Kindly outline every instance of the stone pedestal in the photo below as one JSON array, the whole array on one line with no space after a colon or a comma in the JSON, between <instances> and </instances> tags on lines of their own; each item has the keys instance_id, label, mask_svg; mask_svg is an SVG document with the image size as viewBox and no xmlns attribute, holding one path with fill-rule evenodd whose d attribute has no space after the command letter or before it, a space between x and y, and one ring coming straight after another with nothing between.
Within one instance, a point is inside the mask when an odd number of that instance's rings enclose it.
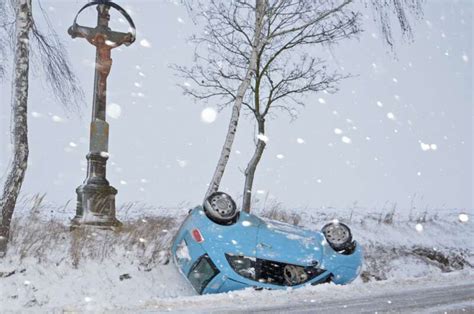
<instances>
[{"instance_id":1,"label":"stone pedestal","mask_svg":"<svg viewBox=\"0 0 474 314\"><path fill-rule=\"evenodd\" d=\"M71 223L71 228L76 228L82 226L92 226L104 229L114 229L121 226L121 222L116 219L115 201L115 197L117 190L109 184L105 177L105 170L107 157L97 153L92 153L87 156L88 162L88 176L83 184L76 189L77 197L77 201L76 214Z\"/></svg>"}]
</instances>

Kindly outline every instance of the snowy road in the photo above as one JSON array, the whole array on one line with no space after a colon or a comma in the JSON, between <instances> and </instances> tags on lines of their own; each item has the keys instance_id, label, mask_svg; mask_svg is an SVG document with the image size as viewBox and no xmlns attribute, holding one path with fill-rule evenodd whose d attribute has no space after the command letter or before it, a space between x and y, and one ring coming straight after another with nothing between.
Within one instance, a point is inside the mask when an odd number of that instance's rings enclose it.
<instances>
[{"instance_id":1,"label":"snowy road","mask_svg":"<svg viewBox=\"0 0 474 314\"><path fill-rule=\"evenodd\" d=\"M289 312L298 313L313 313L316 311L322 313L378 313L393 312L397 313L404 312L410 313L417 312L417 313L424 312L429 313L438 312L443 313L445 312L474 313L474 284L463 284L450 287L440 287L412 290L408 290L387 294L370 294L362 298L351 298L338 301L325 301L286 307L278 306L273 307L271 306L255 311L257 313L285 313Z\"/></svg>"},{"instance_id":2,"label":"snowy road","mask_svg":"<svg viewBox=\"0 0 474 314\"><path fill-rule=\"evenodd\" d=\"M395 279L364 284L360 282L345 286L338 286L331 284L321 285L294 290L278 291L255 291L251 289L225 294L183 297L176 299L166 299L158 298L132 310L143 310L157 312L214 313L306 313L447 313L474 313L474 273L469 271L456 274L440 274L436 277L426 278L417 278Z\"/></svg>"}]
</instances>

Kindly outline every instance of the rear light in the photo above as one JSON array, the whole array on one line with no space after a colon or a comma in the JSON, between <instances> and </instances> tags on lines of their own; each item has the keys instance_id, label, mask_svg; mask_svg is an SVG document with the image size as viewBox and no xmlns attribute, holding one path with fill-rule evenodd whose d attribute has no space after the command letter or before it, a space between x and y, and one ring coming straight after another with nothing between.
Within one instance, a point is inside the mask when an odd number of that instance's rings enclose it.
<instances>
[{"instance_id":1,"label":"rear light","mask_svg":"<svg viewBox=\"0 0 474 314\"><path fill-rule=\"evenodd\" d=\"M193 229L191 232L191 234L193 238L197 243L201 243L204 242L204 239L202 235L199 230L200 229Z\"/></svg>"}]
</instances>

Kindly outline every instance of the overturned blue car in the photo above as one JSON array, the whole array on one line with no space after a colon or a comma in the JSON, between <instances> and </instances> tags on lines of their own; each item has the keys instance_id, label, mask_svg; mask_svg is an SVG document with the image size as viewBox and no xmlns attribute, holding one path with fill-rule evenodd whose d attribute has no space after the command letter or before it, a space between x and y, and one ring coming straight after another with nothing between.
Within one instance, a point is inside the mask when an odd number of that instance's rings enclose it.
<instances>
[{"instance_id":1,"label":"overturned blue car","mask_svg":"<svg viewBox=\"0 0 474 314\"><path fill-rule=\"evenodd\" d=\"M203 206L199 206L191 210L173 240L171 251L173 261L199 294L221 293L251 287L258 289L279 289L294 288L328 282L339 284L347 284L354 280L360 272L362 261L362 252L360 246L353 240L349 227L336 221L325 225L320 232L306 230L287 224L261 219L254 215L238 211L234 202L230 196L220 191L208 196Z\"/></svg>"}]
</instances>

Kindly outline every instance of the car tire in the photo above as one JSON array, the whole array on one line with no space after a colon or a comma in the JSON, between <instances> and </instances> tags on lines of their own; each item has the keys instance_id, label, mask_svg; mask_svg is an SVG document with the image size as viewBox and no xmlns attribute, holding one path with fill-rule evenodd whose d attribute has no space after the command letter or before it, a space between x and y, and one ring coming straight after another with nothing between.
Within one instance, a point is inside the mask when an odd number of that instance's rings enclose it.
<instances>
[{"instance_id":1,"label":"car tire","mask_svg":"<svg viewBox=\"0 0 474 314\"><path fill-rule=\"evenodd\" d=\"M207 217L216 223L223 225L229 225L235 223L238 217L238 211L235 203L231 197L227 194L223 192L215 192L206 198L204 205L204 210Z\"/></svg>"},{"instance_id":2,"label":"car tire","mask_svg":"<svg viewBox=\"0 0 474 314\"><path fill-rule=\"evenodd\" d=\"M354 246L354 242L352 239L352 235L349 227L341 222L336 223L345 230L346 234L342 235L338 234L336 235L331 231L331 227L335 225L334 223L329 223L324 226L321 230L325 237L328 243L335 251L339 252L343 251L348 250ZM342 236L346 237L345 241L341 242L340 239Z\"/></svg>"}]
</instances>

